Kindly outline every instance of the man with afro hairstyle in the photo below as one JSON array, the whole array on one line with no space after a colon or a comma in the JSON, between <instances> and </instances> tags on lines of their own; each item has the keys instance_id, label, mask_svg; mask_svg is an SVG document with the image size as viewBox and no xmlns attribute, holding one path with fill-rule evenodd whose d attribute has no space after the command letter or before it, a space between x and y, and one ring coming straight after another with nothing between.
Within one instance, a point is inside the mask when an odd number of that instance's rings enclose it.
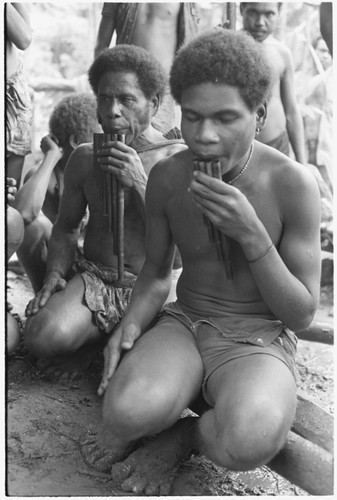
<instances>
[{"instance_id":1,"label":"man with afro hairstyle","mask_svg":"<svg viewBox=\"0 0 337 500\"><path fill-rule=\"evenodd\" d=\"M47 268L43 286L27 307L28 318L25 326L24 337L28 349L39 359L45 373L51 375L74 376L84 369L95 351L106 343L113 329L124 313L133 284L143 264L145 256L145 191L149 171L157 161L186 147L180 138L166 138L150 124L158 109L161 93L165 85L165 73L159 62L144 49L130 45L119 45L101 52L88 70L89 81L97 99L97 116L104 133L125 135L125 143L119 140L106 141L95 154L102 169L114 175L124 189L124 279L121 284L118 274L118 258L114 251L114 232L109 229L109 218L105 216L94 160L93 143L79 145L68 160L64 181L64 187L57 219L53 227L48 250ZM71 275L80 225L87 208L89 216L83 243L83 256L76 264L76 273Z\"/></svg>"},{"instance_id":2,"label":"man with afro hairstyle","mask_svg":"<svg viewBox=\"0 0 337 500\"><path fill-rule=\"evenodd\" d=\"M105 366L98 394L104 394L102 433L97 441L83 445L83 452L96 467L104 466L123 490L146 495L168 495L179 464L193 450L197 450L219 466L234 470L248 470L269 462L284 444L295 414L296 401L295 332L310 325L318 303L320 280L320 199L317 183L309 171L280 152L254 140L256 129L263 127L266 113L265 104L271 81L270 69L260 45L244 32L216 29L199 36L179 50L172 67L170 79L172 93L182 109L182 133L188 149L158 162L150 172L146 196L146 259L133 290L128 309L105 347ZM181 255L183 267L177 286L177 301L164 305L168 293L175 243ZM219 169L216 178L202 170L205 164ZM180 418L187 406L201 416ZM139 440L152 435L141 447Z\"/></svg>"},{"instance_id":3,"label":"man with afro hairstyle","mask_svg":"<svg viewBox=\"0 0 337 500\"><path fill-rule=\"evenodd\" d=\"M51 114L49 121L49 134L42 138L40 146L44 156L42 162L36 169L32 169L26 174L23 185L17 194L13 205L22 215L25 226L24 240L17 252L18 257L36 293L42 288L46 269L48 246L53 224L57 218L59 206L64 184L64 173L67 162L74 149L79 145L91 141L93 132L102 132L97 119L95 97L90 94L71 94L63 98L55 107Z\"/></svg>"}]
</instances>

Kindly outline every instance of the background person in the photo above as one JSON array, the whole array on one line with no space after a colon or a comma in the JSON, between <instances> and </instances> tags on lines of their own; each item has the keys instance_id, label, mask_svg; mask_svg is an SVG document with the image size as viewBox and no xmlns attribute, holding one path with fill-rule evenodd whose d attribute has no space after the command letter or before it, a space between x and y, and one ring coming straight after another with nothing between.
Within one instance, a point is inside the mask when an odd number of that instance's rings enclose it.
<instances>
[{"instance_id":1,"label":"background person","mask_svg":"<svg viewBox=\"0 0 337 500\"><path fill-rule=\"evenodd\" d=\"M273 147L288 155L290 154L289 141L297 161L306 164L304 133L302 119L296 99L294 83L294 68L290 50L282 43L272 36L277 24L282 3L256 2L240 2L240 9L244 30L251 34L254 39L261 43L273 71L274 78L271 95L268 101L266 125L263 130L257 130L257 140Z\"/></svg>"},{"instance_id":2,"label":"background person","mask_svg":"<svg viewBox=\"0 0 337 500\"><path fill-rule=\"evenodd\" d=\"M97 119L95 95L87 94L73 94L63 98L55 107L50 117L49 124L49 134L42 138L41 147L44 157L39 166L34 170L29 171L25 177L23 185L16 196L14 206L22 215L25 226L24 240L17 252L18 257L36 293L42 288L46 270L48 247L53 225L57 218L60 201L64 186L64 173L67 162L71 154L78 145L91 142L93 138L93 133L102 131Z\"/></svg>"}]
</instances>

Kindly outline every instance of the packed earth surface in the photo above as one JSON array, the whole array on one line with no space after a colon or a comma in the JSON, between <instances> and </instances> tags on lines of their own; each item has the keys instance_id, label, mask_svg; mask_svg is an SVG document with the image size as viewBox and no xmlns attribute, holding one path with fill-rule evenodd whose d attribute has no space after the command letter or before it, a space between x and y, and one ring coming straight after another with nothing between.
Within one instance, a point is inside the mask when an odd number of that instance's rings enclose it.
<instances>
[{"instance_id":1,"label":"packed earth surface","mask_svg":"<svg viewBox=\"0 0 337 500\"><path fill-rule=\"evenodd\" d=\"M101 399L97 394L103 366L103 354L97 355L83 377L75 381L49 381L43 378L36 365L36 360L29 355L21 341L15 352L7 359L6 368L6 495L15 496L132 496L118 488L109 475L97 472L86 465L81 454L81 445L88 433L97 429L101 421ZM295 496L308 494L296 486L290 483L265 466L246 473L232 472L214 465L203 456L194 455L180 467L171 491L172 496L253 496L268 495L277 496L286 495ZM307 397L329 413L333 414L334 393L333 362L333 346L299 340L298 349L299 388L305 392ZM15 258L7 269L7 300L13 306L12 313L23 325L25 320L25 307L33 295L32 287ZM333 295L332 286L322 286L321 299L316 319L333 325Z\"/></svg>"}]
</instances>

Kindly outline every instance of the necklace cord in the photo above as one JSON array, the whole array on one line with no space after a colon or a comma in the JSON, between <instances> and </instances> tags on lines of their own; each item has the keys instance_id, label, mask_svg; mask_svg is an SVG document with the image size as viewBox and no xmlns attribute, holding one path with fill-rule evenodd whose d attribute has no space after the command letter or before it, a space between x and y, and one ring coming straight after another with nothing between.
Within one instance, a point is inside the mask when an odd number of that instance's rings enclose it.
<instances>
[{"instance_id":1,"label":"necklace cord","mask_svg":"<svg viewBox=\"0 0 337 500\"><path fill-rule=\"evenodd\" d=\"M252 156L254 148L254 142L252 142L250 149L250 151L246 162L242 168L236 176L234 176L234 178L228 181L227 180L227 184L232 185L245 171L248 167L250 163Z\"/></svg>"}]
</instances>

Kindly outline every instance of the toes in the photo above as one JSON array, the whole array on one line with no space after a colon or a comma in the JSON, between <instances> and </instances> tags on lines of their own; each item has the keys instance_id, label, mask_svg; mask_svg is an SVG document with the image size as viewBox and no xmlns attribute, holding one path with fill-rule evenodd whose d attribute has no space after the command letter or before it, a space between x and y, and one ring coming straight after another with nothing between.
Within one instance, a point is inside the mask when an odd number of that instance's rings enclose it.
<instances>
[{"instance_id":1,"label":"toes","mask_svg":"<svg viewBox=\"0 0 337 500\"><path fill-rule=\"evenodd\" d=\"M121 485L122 490L127 491L131 491L136 494L139 494L144 492L146 488L147 484L147 481L146 477L142 477L137 473L133 473L130 477L125 480Z\"/></svg>"},{"instance_id":2,"label":"toes","mask_svg":"<svg viewBox=\"0 0 337 500\"><path fill-rule=\"evenodd\" d=\"M112 459L111 456L107 456L109 455L98 458L97 458L94 463L94 465L95 469L108 474L111 468Z\"/></svg>"},{"instance_id":3,"label":"toes","mask_svg":"<svg viewBox=\"0 0 337 500\"><path fill-rule=\"evenodd\" d=\"M158 494L161 495L165 496L169 495L171 488L173 480L168 480L161 483L160 483L158 488L159 490Z\"/></svg>"},{"instance_id":4,"label":"toes","mask_svg":"<svg viewBox=\"0 0 337 500\"><path fill-rule=\"evenodd\" d=\"M159 488L158 484L150 482L149 482L145 490L145 494L148 496L155 496L159 495Z\"/></svg>"},{"instance_id":5,"label":"toes","mask_svg":"<svg viewBox=\"0 0 337 500\"><path fill-rule=\"evenodd\" d=\"M111 476L113 480L117 483L120 483L129 477L133 469L132 464L129 462L118 462L120 463L113 464L111 468Z\"/></svg>"}]
</instances>

